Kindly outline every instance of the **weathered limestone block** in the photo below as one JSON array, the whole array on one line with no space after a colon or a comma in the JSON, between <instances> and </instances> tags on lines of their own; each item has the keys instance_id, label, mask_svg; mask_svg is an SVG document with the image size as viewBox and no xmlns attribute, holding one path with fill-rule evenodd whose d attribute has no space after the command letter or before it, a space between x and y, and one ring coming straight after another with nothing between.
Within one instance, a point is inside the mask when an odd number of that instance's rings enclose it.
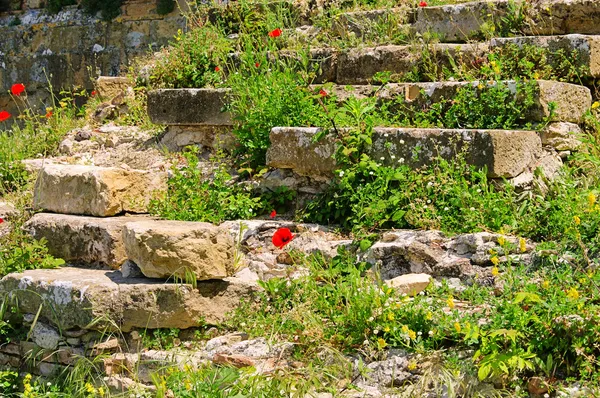
<instances>
[{"instance_id":1,"label":"weathered limestone block","mask_svg":"<svg viewBox=\"0 0 600 398\"><path fill-rule=\"evenodd\" d=\"M171 151L180 151L184 148L191 145L201 145L205 147L215 149L219 148L229 151L233 149L236 143L236 139L229 126L200 126L196 125L192 126L172 125L167 128L166 132L161 139L161 144Z\"/></svg>"},{"instance_id":2,"label":"weathered limestone block","mask_svg":"<svg viewBox=\"0 0 600 398\"><path fill-rule=\"evenodd\" d=\"M148 114L153 123L172 125L203 125L226 126L232 125L232 121L230 113L223 110L228 100L230 93L230 89L161 89L148 92L147 108Z\"/></svg>"},{"instance_id":3,"label":"weathered limestone block","mask_svg":"<svg viewBox=\"0 0 600 398\"><path fill-rule=\"evenodd\" d=\"M425 129L395 128L375 128L373 135L373 144L370 150L370 155L385 165L405 164L414 168L426 166L439 156L448 159L454 159L459 152L465 151L465 158L468 163L478 167L487 167L489 177L513 177L524 171L536 158L541 152L541 140L535 131L477 130ZM271 133L271 145L267 153L267 166L293 169L297 174L319 177L331 177L336 165L332 157L336 145L327 137L314 144L313 140L319 128L274 128ZM416 159L413 155L417 147L421 149Z\"/></svg>"},{"instance_id":4,"label":"weathered limestone block","mask_svg":"<svg viewBox=\"0 0 600 398\"><path fill-rule=\"evenodd\" d=\"M20 273L9 274L0 280L0 293L7 293L18 298L20 311L36 314L43 303L41 317L64 331L75 328L98 330L118 328L126 333L134 328L179 328L183 329L196 326L201 318L211 325L224 321L227 313L235 309L239 304L241 299L250 299L258 290L258 285L231 278L220 281L198 282L196 290L191 285L168 283L145 278L124 279L118 271L97 270L67 267L47 270L31 270Z\"/></svg>"},{"instance_id":5,"label":"weathered limestone block","mask_svg":"<svg viewBox=\"0 0 600 398\"><path fill-rule=\"evenodd\" d=\"M419 293L427 288L431 281L431 276L427 274L406 274L384 281L388 286L394 288L398 293L413 296Z\"/></svg>"},{"instance_id":6,"label":"weathered limestone block","mask_svg":"<svg viewBox=\"0 0 600 398\"><path fill-rule=\"evenodd\" d=\"M358 36L364 35L367 31L375 25L380 25L386 23L408 23L412 22L413 13L406 7L404 8L380 9L360 11L341 13L334 17L332 28L334 33L340 36L347 36L350 32Z\"/></svg>"},{"instance_id":7,"label":"weathered limestone block","mask_svg":"<svg viewBox=\"0 0 600 398\"><path fill-rule=\"evenodd\" d=\"M126 93L127 89L131 84L128 78L123 77L100 76L96 81L97 90L101 97L109 100L118 95Z\"/></svg>"},{"instance_id":8,"label":"weathered limestone block","mask_svg":"<svg viewBox=\"0 0 600 398\"><path fill-rule=\"evenodd\" d=\"M18 211L13 204L8 202L2 201L0 199L0 218L6 220L17 217L19 213Z\"/></svg>"},{"instance_id":9,"label":"weathered limestone block","mask_svg":"<svg viewBox=\"0 0 600 398\"><path fill-rule=\"evenodd\" d=\"M531 0L530 6L525 8L527 14L528 24L523 31L528 35L554 35L575 33L588 34L600 34L600 3L596 0Z\"/></svg>"},{"instance_id":10,"label":"weathered limestone block","mask_svg":"<svg viewBox=\"0 0 600 398\"><path fill-rule=\"evenodd\" d=\"M592 102L592 98L590 90L586 87L574 84L558 83L553 81L537 80L538 94L536 107L532 112L530 116L535 120L542 120L546 117L551 115L550 108L552 103L557 106L552 116L551 121L562 121L575 123L580 122L584 114L589 108Z\"/></svg>"},{"instance_id":11,"label":"weathered limestone block","mask_svg":"<svg viewBox=\"0 0 600 398\"><path fill-rule=\"evenodd\" d=\"M267 152L267 165L271 167L287 169L293 169L297 174L311 176L316 178L323 177L329 177L336 166L333 156L335 152L335 144L329 140L324 139L319 142L313 142L314 137L320 129L318 128L291 128L277 127L272 129L270 136L271 145Z\"/></svg>"},{"instance_id":12,"label":"weathered limestone block","mask_svg":"<svg viewBox=\"0 0 600 398\"><path fill-rule=\"evenodd\" d=\"M415 22L413 26L414 31L419 34L424 34L428 32L439 35L442 41L451 42L457 42L464 41L481 36L484 28L494 26L494 21L500 21L507 13L509 9L507 0L497 0L495 1L481 1L441 6L425 7L419 7L416 11Z\"/></svg>"},{"instance_id":13,"label":"weathered limestone block","mask_svg":"<svg viewBox=\"0 0 600 398\"><path fill-rule=\"evenodd\" d=\"M488 47L486 43L463 44L445 44L403 46L393 45L378 46L373 48L351 49L340 53L338 57L337 75L335 79L329 80L342 84L368 84L373 80L373 76L379 72L390 72L394 75L402 75L412 71L418 62L422 60L424 48L427 48L430 57L438 62L442 66L450 66L450 60L459 60L469 64L477 58L485 55Z\"/></svg>"},{"instance_id":14,"label":"weathered limestone block","mask_svg":"<svg viewBox=\"0 0 600 398\"><path fill-rule=\"evenodd\" d=\"M147 211L147 206L154 192L166 190L166 173L79 165L68 165L48 164L43 167L40 172L34 188L34 209L39 210L46 210L66 214L79 214L97 216L113 216L123 212L143 213Z\"/></svg>"},{"instance_id":15,"label":"weathered limestone block","mask_svg":"<svg viewBox=\"0 0 600 398\"><path fill-rule=\"evenodd\" d=\"M453 98L459 90L469 86L479 90L478 86L483 85L485 90L498 84L515 94L518 103L522 94L516 90L520 87L516 81L509 80L496 82L450 82L396 83L387 84L383 87L363 85L351 86L334 85L329 89L330 93L335 95L339 101L344 101L350 97L362 98L363 97L376 96L380 102L389 101L394 105L401 101L403 112L411 108L418 112L432 104ZM539 122L549 118L553 121L579 122L592 103L591 91L585 86L553 81L538 80L534 82L536 86L533 94L535 103L528 110L528 121ZM555 110L550 113L550 103L554 104Z\"/></svg>"},{"instance_id":16,"label":"weathered limestone block","mask_svg":"<svg viewBox=\"0 0 600 398\"><path fill-rule=\"evenodd\" d=\"M542 144L552 147L559 151L569 151L576 150L581 144L580 138L582 133L580 126L574 123L558 122L556 123L551 123L544 128L540 133Z\"/></svg>"},{"instance_id":17,"label":"weathered limestone block","mask_svg":"<svg viewBox=\"0 0 600 398\"><path fill-rule=\"evenodd\" d=\"M143 216L100 218L57 214L45 213L38 213L25 224L25 228L36 239L46 239L46 246L54 257L61 258L68 262L81 262L89 264L96 264L109 267L117 270L127 258L122 238L122 228L128 222L143 220Z\"/></svg>"},{"instance_id":18,"label":"weathered limestone block","mask_svg":"<svg viewBox=\"0 0 600 398\"><path fill-rule=\"evenodd\" d=\"M137 264L144 275L153 278L166 278L177 277L185 280L191 271L197 280L220 279L233 275L234 271L234 241L228 229L220 228L208 223L176 221L160 221L147 221L135 222L126 224L123 230L123 237L128 258Z\"/></svg>"},{"instance_id":19,"label":"weathered limestone block","mask_svg":"<svg viewBox=\"0 0 600 398\"><path fill-rule=\"evenodd\" d=\"M593 36L577 34L568 34L570 35L552 36L536 36L524 37L502 38L495 38L490 41L490 48L502 47L512 44L519 46L530 45L547 49L552 53L563 50L565 56L576 66L581 66L589 70L589 77L600 77L600 36ZM565 60L554 57L550 54L548 60L551 65L556 65ZM575 51L576 57L570 56Z\"/></svg>"}]
</instances>

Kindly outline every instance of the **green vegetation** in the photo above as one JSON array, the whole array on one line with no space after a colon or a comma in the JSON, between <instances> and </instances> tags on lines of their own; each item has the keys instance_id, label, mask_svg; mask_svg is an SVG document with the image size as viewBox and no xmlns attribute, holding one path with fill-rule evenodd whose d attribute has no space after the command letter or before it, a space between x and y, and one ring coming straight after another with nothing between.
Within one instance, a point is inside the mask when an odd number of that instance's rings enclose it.
<instances>
[{"instance_id":1,"label":"green vegetation","mask_svg":"<svg viewBox=\"0 0 600 398\"><path fill-rule=\"evenodd\" d=\"M57 13L62 10L63 7L77 4L76 0L48 0L46 4L46 8L49 12L54 14Z\"/></svg>"},{"instance_id":2,"label":"green vegetation","mask_svg":"<svg viewBox=\"0 0 600 398\"><path fill-rule=\"evenodd\" d=\"M100 12L102 19L106 21L110 21L120 15L121 11L122 0L82 0L81 3L82 6L85 11L90 14L95 14Z\"/></svg>"}]
</instances>

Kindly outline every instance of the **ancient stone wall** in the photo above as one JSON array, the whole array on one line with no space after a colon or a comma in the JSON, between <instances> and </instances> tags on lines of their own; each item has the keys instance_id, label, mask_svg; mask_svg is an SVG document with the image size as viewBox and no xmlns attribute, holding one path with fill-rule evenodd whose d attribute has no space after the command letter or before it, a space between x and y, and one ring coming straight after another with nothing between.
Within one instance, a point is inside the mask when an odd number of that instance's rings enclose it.
<instances>
[{"instance_id":1,"label":"ancient stone wall","mask_svg":"<svg viewBox=\"0 0 600 398\"><path fill-rule=\"evenodd\" d=\"M180 11L186 2L182 0L171 14L163 16L156 13L156 0L129 0L124 2L120 16L109 22L86 14L76 6L67 7L57 14L48 14L39 0L23 0L21 10L0 15L0 109L10 109L12 105L7 91L14 82L24 83L35 106L48 101L48 82L52 83L54 90L67 89L76 86L92 89L92 80L99 75L114 76L125 73L134 58L165 46L185 23Z\"/></svg>"}]
</instances>

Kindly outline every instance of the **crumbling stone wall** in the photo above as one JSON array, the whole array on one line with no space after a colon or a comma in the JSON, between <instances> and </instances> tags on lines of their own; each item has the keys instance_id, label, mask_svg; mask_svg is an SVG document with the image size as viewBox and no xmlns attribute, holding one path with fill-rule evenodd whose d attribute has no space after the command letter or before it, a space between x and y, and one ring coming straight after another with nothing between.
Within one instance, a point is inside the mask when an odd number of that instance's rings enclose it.
<instances>
[{"instance_id":1,"label":"crumbling stone wall","mask_svg":"<svg viewBox=\"0 0 600 398\"><path fill-rule=\"evenodd\" d=\"M179 6L170 14L162 16L156 12L157 0L129 0L124 2L120 16L109 22L86 14L76 6L69 6L57 14L51 15L44 10L42 0L23 0L18 11L0 14L0 109L10 110L12 104L7 91L14 82L24 83L35 106L48 101L48 82L52 83L55 91L76 86L92 89L92 79L99 75L114 76L125 73L134 58L167 45L179 29L184 28L184 20L180 13L181 7L185 7L185 1L181 0Z\"/></svg>"}]
</instances>

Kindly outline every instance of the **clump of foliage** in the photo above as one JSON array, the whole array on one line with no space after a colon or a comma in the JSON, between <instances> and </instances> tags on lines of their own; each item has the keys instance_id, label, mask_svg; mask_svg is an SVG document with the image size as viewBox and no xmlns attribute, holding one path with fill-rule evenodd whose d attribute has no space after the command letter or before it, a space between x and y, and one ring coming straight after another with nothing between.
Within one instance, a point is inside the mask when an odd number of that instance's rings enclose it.
<instances>
[{"instance_id":1,"label":"clump of foliage","mask_svg":"<svg viewBox=\"0 0 600 398\"><path fill-rule=\"evenodd\" d=\"M121 11L122 0L82 0L81 4L83 8L87 13L91 14L95 14L100 12L103 20L109 21L115 18L120 15Z\"/></svg>"},{"instance_id":2,"label":"clump of foliage","mask_svg":"<svg viewBox=\"0 0 600 398\"><path fill-rule=\"evenodd\" d=\"M171 13L175 8L176 3L175 0L158 0L156 12L160 15L165 15Z\"/></svg>"},{"instance_id":3,"label":"clump of foliage","mask_svg":"<svg viewBox=\"0 0 600 398\"><path fill-rule=\"evenodd\" d=\"M46 8L49 12L54 14L57 13L62 10L63 7L71 5L77 4L77 0L48 0L46 4Z\"/></svg>"}]
</instances>

